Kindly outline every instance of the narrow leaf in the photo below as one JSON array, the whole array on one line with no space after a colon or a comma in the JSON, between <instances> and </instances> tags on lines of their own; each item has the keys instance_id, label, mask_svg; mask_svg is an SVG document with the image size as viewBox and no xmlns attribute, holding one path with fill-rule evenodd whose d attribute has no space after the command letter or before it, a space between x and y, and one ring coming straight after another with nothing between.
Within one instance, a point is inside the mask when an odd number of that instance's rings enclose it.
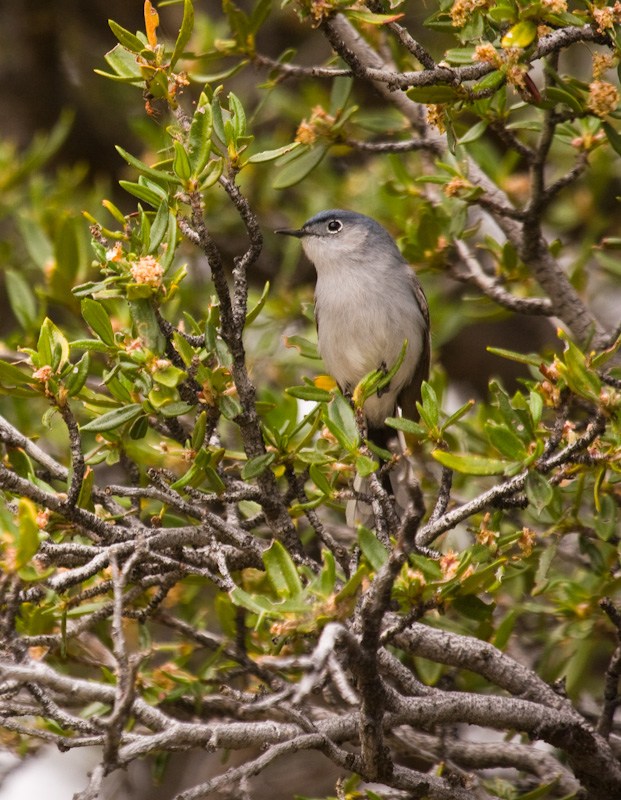
<instances>
[{"instance_id":1,"label":"narrow leaf","mask_svg":"<svg viewBox=\"0 0 621 800\"><path fill-rule=\"evenodd\" d=\"M142 405L138 404L130 404L130 405L110 411L80 427L82 431L98 432L112 430L119 427L124 424L137 418L143 411Z\"/></svg>"},{"instance_id":2,"label":"narrow leaf","mask_svg":"<svg viewBox=\"0 0 621 800\"><path fill-rule=\"evenodd\" d=\"M194 12L192 0L184 0L184 9L183 18L179 34L177 38L172 56L170 62L170 69L172 70L179 59L183 54L185 48L188 43L192 33L194 25Z\"/></svg>"}]
</instances>

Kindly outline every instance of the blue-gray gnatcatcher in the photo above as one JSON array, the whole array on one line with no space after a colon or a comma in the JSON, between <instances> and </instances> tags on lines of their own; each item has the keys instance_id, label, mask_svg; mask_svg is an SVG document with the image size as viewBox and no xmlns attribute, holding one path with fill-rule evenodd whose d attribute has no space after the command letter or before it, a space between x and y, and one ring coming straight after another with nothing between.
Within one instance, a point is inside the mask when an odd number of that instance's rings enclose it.
<instances>
[{"instance_id":1,"label":"blue-gray gnatcatcher","mask_svg":"<svg viewBox=\"0 0 621 800\"><path fill-rule=\"evenodd\" d=\"M275 232L300 238L305 252L316 269L315 316L317 326L319 350L328 371L344 394L350 394L365 375L373 370L390 369L397 360L407 338L408 346L403 363L389 385L366 401L364 408L371 441L384 448L393 432L385 426L385 418L394 415L398 405L404 417L418 419L416 401L420 399L421 384L428 376L430 356L429 313L425 295L418 279L386 229L371 217L347 210L326 210L312 217L298 230L282 229Z\"/></svg>"}]
</instances>

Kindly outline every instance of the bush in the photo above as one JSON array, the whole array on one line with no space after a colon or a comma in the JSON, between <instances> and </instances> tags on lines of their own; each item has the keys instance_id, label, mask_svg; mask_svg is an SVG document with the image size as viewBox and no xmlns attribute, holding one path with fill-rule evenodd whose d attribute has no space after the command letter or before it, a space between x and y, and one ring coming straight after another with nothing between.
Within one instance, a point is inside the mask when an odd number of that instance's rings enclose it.
<instances>
[{"instance_id":1,"label":"bush","mask_svg":"<svg viewBox=\"0 0 621 800\"><path fill-rule=\"evenodd\" d=\"M103 754L79 800L98 797L106 775L152 753L159 772L165 756L180 751L257 749L255 756L179 794L188 799L230 789L288 754L315 749L349 776L334 789L338 797L526 798L563 796L607 800L621 793L620 739L615 717L621 668L618 529L621 380L616 309L619 283L616 188L620 173L619 95L610 75L619 58L617 7L479 0L441 0L427 19L399 3L301 2L280 12L259 0L248 14L227 0L213 19L186 0L176 42L161 42L157 11L146 1L144 34L109 23L119 43L107 55L103 76L142 91L151 124L141 156L116 148L127 166L126 199L104 200L107 217L94 210L101 196L76 174L41 171L67 131L69 118L21 155L5 144L2 162L6 239L3 255L5 286L14 320L6 323L0 374L2 463L2 715L5 743L23 754L41 740L65 749L97 743ZM407 506L398 513L380 478L406 455L383 465L365 436L360 390L353 407L320 371L311 320L302 310L311 293L295 281L296 242L263 241L263 233L294 217L296 225L321 208L349 206L383 220L421 272L430 301L435 349L458 335L464 361L474 363L473 325L482 318L520 322L528 341L519 353L489 343L494 354L524 366L518 389L493 378L486 398L456 402L440 363L424 386L419 420L391 419L415 453ZM342 514L356 474L367 478L375 525L347 530ZM555 318L559 345L526 353L533 316ZM300 66L292 41L302 50L330 45L324 66ZM86 203L95 261L87 254L86 227L73 210ZM499 746L465 725L499 731L512 741Z\"/></svg>"}]
</instances>

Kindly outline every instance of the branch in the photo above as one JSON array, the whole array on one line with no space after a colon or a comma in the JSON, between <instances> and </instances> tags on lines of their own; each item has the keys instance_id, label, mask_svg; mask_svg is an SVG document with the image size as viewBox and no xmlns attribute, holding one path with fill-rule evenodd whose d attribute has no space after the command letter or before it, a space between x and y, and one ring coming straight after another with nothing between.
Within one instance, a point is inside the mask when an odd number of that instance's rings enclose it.
<instances>
[{"instance_id":1,"label":"branch","mask_svg":"<svg viewBox=\"0 0 621 800\"><path fill-rule=\"evenodd\" d=\"M421 528L416 537L416 545L427 546L440 534L450 529L463 520L487 507L495 504L505 498L509 498L524 488L528 474L527 470L500 484L496 485L472 500L432 521L428 521L426 525ZM573 455L586 448L604 431L605 425L603 417L598 416L594 421L590 422L584 435L573 442L557 455L546 458L542 456L536 464L536 469L545 474L567 462L571 461Z\"/></svg>"},{"instance_id":2,"label":"branch","mask_svg":"<svg viewBox=\"0 0 621 800\"><path fill-rule=\"evenodd\" d=\"M548 298L523 298L517 297L504 290L497 280L486 274L479 262L465 242L461 240L456 240L455 245L460 256L468 271L465 280L478 286L484 294L501 306L517 313L532 315L550 316L554 314L552 303Z\"/></svg>"}]
</instances>

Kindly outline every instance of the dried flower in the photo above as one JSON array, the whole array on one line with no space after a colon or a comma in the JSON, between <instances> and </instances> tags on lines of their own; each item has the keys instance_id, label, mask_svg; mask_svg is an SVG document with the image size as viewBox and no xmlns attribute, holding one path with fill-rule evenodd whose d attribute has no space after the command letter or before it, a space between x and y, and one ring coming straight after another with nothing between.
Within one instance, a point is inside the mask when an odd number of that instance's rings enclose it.
<instances>
[{"instance_id":1,"label":"dried flower","mask_svg":"<svg viewBox=\"0 0 621 800\"><path fill-rule=\"evenodd\" d=\"M589 89L589 97L587 103L588 108L597 116L603 117L615 110L619 101L619 94L617 89L611 84L607 82L598 80L590 84Z\"/></svg>"},{"instance_id":2,"label":"dried flower","mask_svg":"<svg viewBox=\"0 0 621 800\"><path fill-rule=\"evenodd\" d=\"M33 373L33 378L40 381L45 382L49 380L54 376L54 372L51 366L45 365Z\"/></svg>"},{"instance_id":3,"label":"dried flower","mask_svg":"<svg viewBox=\"0 0 621 800\"><path fill-rule=\"evenodd\" d=\"M477 543L494 549L499 533L496 531L490 530L488 526L491 515L488 511L484 516L484 517L480 525L480 528L476 535L476 539Z\"/></svg>"},{"instance_id":4,"label":"dried flower","mask_svg":"<svg viewBox=\"0 0 621 800\"><path fill-rule=\"evenodd\" d=\"M311 112L311 116L309 120L303 119L297 130L295 140L304 144L312 144L319 136L328 134L332 126L336 120L324 110L322 106L318 105L313 108Z\"/></svg>"},{"instance_id":5,"label":"dried flower","mask_svg":"<svg viewBox=\"0 0 621 800\"><path fill-rule=\"evenodd\" d=\"M522 531L522 535L518 541L518 545L524 557L530 556L532 552L532 545L536 538L536 532L526 527L524 527Z\"/></svg>"},{"instance_id":6,"label":"dried flower","mask_svg":"<svg viewBox=\"0 0 621 800\"><path fill-rule=\"evenodd\" d=\"M41 530L45 530L49 519L50 513L51 513L49 509L39 509L38 511L36 523L38 528Z\"/></svg>"},{"instance_id":7,"label":"dried flower","mask_svg":"<svg viewBox=\"0 0 621 800\"><path fill-rule=\"evenodd\" d=\"M607 53L593 53L593 76L595 80L598 80L602 74L613 66L613 56Z\"/></svg>"},{"instance_id":8,"label":"dried flower","mask_svg":"<svg viewBox=\"0 0 621 800\"><path fill-rule=\"evenodd\" d=\"M459 560L453 550L449 550L439 561L442 573L443 579L447 581L455 577L460 564Z\"/></svg>"},{"instance_id":9,"label":"dried flower","mask_svg":"<svg viewBox=\"0 0 621 800\"><path fill-rule=\"evenodd\" d=\"M444 192L447 197L457 196L464 190L472 188L471 184L466 180L458 176L454 176L444 187Z\"/></svg>"},{"instance_id":10,"label":"dried flower","mask_svg":"<svg viewBox=\"0 0 621 800\"><path fill-rule=\"evenodd\" d=\"M161 284L161 278L163 274L163 268L152 255L142 257L131 266L130 270L133 278L136 283L148 284L158 288Z\"/></svg>"},{"instance_id":11,"label":"dried flower","mask_svg":"<svg viewBox=\"0 0 621 800\"><path fill-rule=\"evenodd\" d=\"M107 261L119 262L123 258L124 254L123 248L121 242L117 241L112 248L106 251L106 257Z\"/></svg>"},{"instance_id":12,"label":"dried flower","mask_svg":"<svg viewBox=\"0 0 621 800\"><path fill-rule=\"evenodd\" d=\"M295 138L295 141L304 144L310 144L314 143L317 137L317 133L315 127L310 123L304 119L298 127Z\"/></svg>"},{"instance_id":13,"label":"dried flower","mask_svg":"<svg viewBox=\"0 0 621 800\"><path fill-rule=\"evenodd\" d=\"M427 112L427 120L428 124L437 129L440 134L444 133L446 129L444 119L446 104L426 104Z\"/></svg>"},{"instance_id":14,"label":"dried flower","mask_svg":"<svg viewBox=\"0 0 621 800\"><path fill-rule=\"evenodd\" d=\"M594 19L598 26L598 33L604 33L606 29L612 28L614 24L614 13L613 8L606 6L602 8L592 8L592 14Z\"/></svg>"},{"instance_id":15,"label":"dried flower","mask_svg":"<svg viewBox=\"0 0 621 800\"><path fill-rule=\"evenodd\" d=\"M529 68L527 64L522 63L518 63L523 51L521 48L508 48L505 50L507 69L506 75L508 83L514 86L519 90L526 91L525 76Z\"/></svg>"},{"instance_id":16,"label":"dried flower","mask_svg":"<svg viewBox=\"0 0 621 800\"><path fill-rule=\"evenodd\" d=\"M479 62L487 63L498 66L500 66L501 58L492 44L486 42L485 44L477 45L475 49L473 60Z\"/></svg>"},{"instance_id":17,"label":"dried flower","mask_svg":"<svg viewBox=\"0 0 621 800\"><path fill-rule=\"evenodd\" d=\"M555 13L564 13L568 11L567 4L567 0L542 0L542 5L546 7Z\"/></svg>"},{"instance_id":18,"label":"dried flower","mask_svg":"<svg viewBox=\"0 0 621 800\"><path fill-rule=\"evenodd\" d=\"M453 6L449 12L453 27L461 27L466 24L474 11L484 8L488 5L488 0L455 0Z\"/></svg>"}]
</instances>

